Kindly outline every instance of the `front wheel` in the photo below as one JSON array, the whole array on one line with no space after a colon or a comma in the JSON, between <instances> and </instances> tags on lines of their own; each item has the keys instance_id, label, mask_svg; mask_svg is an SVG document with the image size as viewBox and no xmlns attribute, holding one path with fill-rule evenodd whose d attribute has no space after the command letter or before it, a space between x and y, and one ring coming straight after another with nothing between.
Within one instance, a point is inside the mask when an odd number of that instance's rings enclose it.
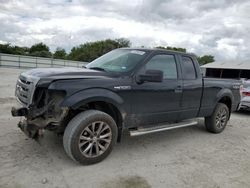
<instances>
[{"instance_id":1,"label":"front wheel","mask_svg":"<svg viewBox=\"0 0 250 188\"><path fill-rule=\"evenodd\" d=\"M74 160L86 165L91 164L97 163L101 161L109 155L117 139L117 127L115 122L112 117L105 113L97 110L88 110L83 112L82 112L75 116L69 123L65 130L63 138L63 142L64 148L67 154Z\"/></svg>"},{"instance_id":2,"label":"front wheel","mask_svg":"<svg viewBox=\"0 0 250 188\"><path fill-rule=\"evenodd\" d=\"M228 107L224 104L222 103L218 103L212 115L208 117L205 117L205 123L206 129L210 132L214 133L218 133L222 132L225 128L229 119L229 115L230 115Z\"/></svg>"}]
</instances>

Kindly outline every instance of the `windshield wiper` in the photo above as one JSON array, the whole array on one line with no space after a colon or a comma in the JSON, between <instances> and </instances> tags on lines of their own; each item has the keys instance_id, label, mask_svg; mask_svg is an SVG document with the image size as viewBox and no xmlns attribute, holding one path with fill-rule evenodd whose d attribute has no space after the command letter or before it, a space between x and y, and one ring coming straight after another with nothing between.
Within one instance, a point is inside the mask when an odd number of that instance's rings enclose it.
<instances>
[{"instance_id":1,"label":"windshield wiper","mask_svg":"<svg viewBox=\"0 0 250 188\"><path fill-rule=\"evenodd\" d=\"M98 67L91 67L87 69L90 69L97 70L106 72L106 70L102 68Z\"/></svg>"}]
</instances>

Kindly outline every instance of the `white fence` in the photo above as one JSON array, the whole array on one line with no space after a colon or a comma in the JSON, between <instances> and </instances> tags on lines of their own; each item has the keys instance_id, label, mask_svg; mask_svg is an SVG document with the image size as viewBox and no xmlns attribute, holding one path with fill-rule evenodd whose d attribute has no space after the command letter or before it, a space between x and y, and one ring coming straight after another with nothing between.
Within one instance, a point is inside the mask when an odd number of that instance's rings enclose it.
<instances>
[{"instance_id":1,"label":"white fence","mask_svg":"<svg viewBox=\"0 0 250 188\"><path fill-rule=\"evenodd\" d=\"M87 64L88 62L73 61L60 59L46 58L30 56L14 55L10 54L6 54L0 53L0 66L6 67L25 68L36 68L55 67L82 67L82 66Z\"/></svg>"}]
</instances>

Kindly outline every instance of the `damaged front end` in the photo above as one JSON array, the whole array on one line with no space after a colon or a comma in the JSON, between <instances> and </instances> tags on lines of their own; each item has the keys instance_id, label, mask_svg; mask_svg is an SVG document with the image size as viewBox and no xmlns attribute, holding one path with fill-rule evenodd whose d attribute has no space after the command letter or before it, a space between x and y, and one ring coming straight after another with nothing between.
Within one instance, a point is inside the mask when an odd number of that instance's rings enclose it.
<instances>
[{"instance_id":1,"label":"damaged front end","mask_svg":"<svg viewBox=\"0 0 250 188\"><path fill-rule=\"evenodd\" d=\"M68 113L68 108L64 107L63 109L60 105L66 95L65 91L49 90L48 87L39 87L39 85L34 83L34 81L28 81L23 78L17 81L16 94L17 100L21 103L22 107L17 108L13 106L11 112L13 116L21 116L25 117L18 123L18 127L30 138L36 138L39 136L41 136L45 129L54 131L58 133L64 131L64 125L63 123ZM37 88L31 88L35 86Z\"/></svg>"}]
</instances>

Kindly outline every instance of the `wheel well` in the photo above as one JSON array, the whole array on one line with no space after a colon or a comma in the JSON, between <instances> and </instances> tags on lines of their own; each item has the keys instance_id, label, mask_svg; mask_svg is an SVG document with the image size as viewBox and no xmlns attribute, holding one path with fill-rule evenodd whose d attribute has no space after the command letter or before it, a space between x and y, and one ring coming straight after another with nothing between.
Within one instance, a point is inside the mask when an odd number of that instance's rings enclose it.
<instances>
[{"instance_id":1,"label":"wheel well","mask_svg":"<svg viewBox=\"0 0 250 188\"><path fill-rule=\"evenodd\" d=\"M102 101L97 101L93 102L90 102L82 106L78 109L77 108L77 113L87 110L92 109L98 110L104 112L108 114L113 118L117 125L118 129L118 134L117 141L120 142L121 142L122 128L122 123L123 121L122 116L118 108L115 106L113 104Z\"/></svg>"},{"instance_id":2,"label":"wheel well","mask_svg":"<svg viewBox=\"0 0 250 188\"><path fill-rule=\"evenodd\" d=\"M113 104L101 101L94 101L96 102L91 102L87 104L80 108L81 109L83 108L85 110L89 109L93 109L98 110L104 112L108 114L113 118L116 123L118 127L122 127L122 116L120 112L117 107L116 108Z\"/></svg>"},{"instance_id":3,"label":"wheel well","mask_svg":"<svg viewBox=\"0 0 250 188\"><path fill-rule=\"evenodd\" d=\"M231 111L232 102L230 97L224 96L226 97L222 97L219 101L219 103L223 103L224 104L228 107L230 113Z\"/></svg>"},{"instance_id":4,"label":"wheel well","mask_svg":"<svg viewBox=\"0 0 250 188\"><path fill-rule=\"evenodd\" d=\"M110 103L102 101L96 101L94 102L90 102L82 106L81 106L77 109L76 110L70 109L68 114L64 121L62 122L62 126L63 130L64 132L64 130L71 119L79 113L83 111L89 110L92 109L98 110L104 112L108 114L113 118L117 125L118 129L118 136L117 141L120 142L121 140L122 129L122 125L123 121L121 113L117 107Z\"/></svg>"}]
</instances>

